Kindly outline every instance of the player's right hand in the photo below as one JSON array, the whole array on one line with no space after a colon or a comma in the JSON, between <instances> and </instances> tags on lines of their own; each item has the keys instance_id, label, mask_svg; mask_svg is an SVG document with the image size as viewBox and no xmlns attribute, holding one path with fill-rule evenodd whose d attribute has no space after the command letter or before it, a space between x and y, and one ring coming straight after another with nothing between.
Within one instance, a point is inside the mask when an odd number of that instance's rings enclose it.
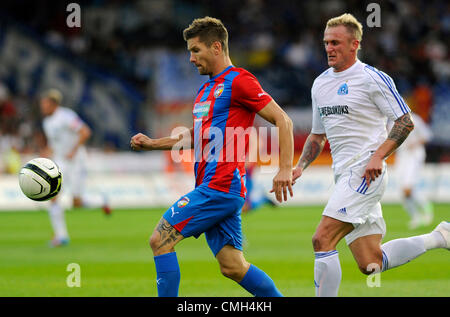
<instances>
[{"instance_id":1,"label":"player's right hand","mask_svg":"<svg viewBox=\"0 0 450 317\"><path fill-rule=\"evenodd\" d=\"M287 201L288 197L288 190L291 197L293 197L292 182L292 173L290 169L288 170L280 170L273 180L273 186L271 190L270 189L270 193L275 193L276 198L278 202L280 202Z\"/></svg>"},{"instance_id":2,"label":"player's right hand","mask_svg":"<svg viewBox=\"0 0 450 317\"><path fill-rule=\"evenodd\" d=\"M141 133L138 133L131 138L130 145L132 149L137 151L144 150L151 150L152 140L152 139L145 135Z\"/></svg>"}]
</instances>

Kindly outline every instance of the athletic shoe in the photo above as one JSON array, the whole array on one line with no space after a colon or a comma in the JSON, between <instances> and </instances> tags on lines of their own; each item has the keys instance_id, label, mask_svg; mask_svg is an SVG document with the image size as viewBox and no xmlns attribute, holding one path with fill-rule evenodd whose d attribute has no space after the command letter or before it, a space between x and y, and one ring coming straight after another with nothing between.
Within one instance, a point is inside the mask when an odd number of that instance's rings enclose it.
<instances>
[{"instance_id":1,"label":"athletic shoe","mask_svg":"<svg viewBox=\"0 0 450 317\"><path fill-rule=\"evenodd\" d=\"M69 244L70 240L68 238L62 239L52 238L54 239L50 240L49 245L51 248L67 246Z\"/></svg>"},{"instance_id":2,"label":"athletic shoe","mask_svg":"<svg viewBox=\"0 0 450 317\"><path fill-rule=\"evenodd\" d=\"M426 226L430 225L433 221L434 215L434 211L433 204L430 202L426 204L424 210L423 209L422 221L424 226Z\"/></svg>"},{"instance_id":3,"label":"athletic shoe","mask_svg":"<svg viewBox=\"0 0 450 317\"><path fill-rule=\"evenodd\" d=\"M414 216L409 223L408 226L410 230L414 230L420 227L424 226L424 225L422 217L418 216Z\"/></svg>"},{"instance_id":4,"label":"athletic shoe","mask_svg":"<svg viewBox=\"0 0 450 317\"><path fill-rule=\"evenodd\" d=\"M432 231L437 231L441 233L443 236L446 242L446 249L450 250L450 222L444 221L443 221Z\"/></svg>"},{"instance_id":5,"label":"athletic shoe","mask_svg":"<svg viewBox=\"0 0 450 317\"><path fill-rule=\"evenodd\" d=\"M103 205L102 208L104 214L108 216L111 215L112 211L111 207L108 205Z\"/></svg>"}]
</instances>

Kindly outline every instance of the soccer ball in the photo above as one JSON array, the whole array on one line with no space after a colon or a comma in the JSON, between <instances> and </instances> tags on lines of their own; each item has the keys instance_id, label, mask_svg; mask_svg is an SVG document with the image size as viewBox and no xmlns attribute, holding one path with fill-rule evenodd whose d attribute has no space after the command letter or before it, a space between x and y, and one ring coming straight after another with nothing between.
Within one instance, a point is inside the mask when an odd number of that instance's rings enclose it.
<instances>
[{"instance_id":1,"label":"soccer ball","mask_svg":"<svg viewBox=\"0 0 450 317\"><path fill-rule=\"evenodd\" d=\"M22 191L28 198L37 201L46 201L56 196L60 191L62 183L62 174L58 167L52 160L45 158L35 158L24 165L19 172L19 184Z\"/></svg>"}]
</instances>

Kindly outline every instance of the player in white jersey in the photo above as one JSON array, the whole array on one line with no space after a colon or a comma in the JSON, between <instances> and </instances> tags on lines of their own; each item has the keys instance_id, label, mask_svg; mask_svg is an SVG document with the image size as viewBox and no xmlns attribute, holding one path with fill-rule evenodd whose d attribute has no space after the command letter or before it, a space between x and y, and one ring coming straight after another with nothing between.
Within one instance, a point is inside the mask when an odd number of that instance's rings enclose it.
<instances>
[{"instance_id":1,"label":"player in white jersey","mask_svg":"<svg viewBox=\"0 0 450 317\"><path fill-rule=\"evenodd\" d=\"M426 156L425 145L432 137L432 133L427 124L423 121L419 115L412 113L411 114L415 127L403 144L396 150L395 166L398 182L403 194L403 204L411 219L409 225L410 229L415 229L421 226L427 226L433 221L433 208L432 204L417 188L421 173L425 163Z\"/></svg>"},{"instance_id":2,"label":"player in white jersey","mask_svg":"<svg viewBox=\"0 0 450 317\"><path fill-rule=\"evenodd\" d=\"M62 98L61 93L55 89L51 89L42 96L40 103L41 111L44 116L43 125L44 131L47 139L48 147L52 157L61 170L63 175L64 188L68 187L72 195L74 207L95 207L95 203L88 202L82 193L85 186L87 154L85 144L91 135L91 130L72 109L60 106ZM64 210L60 204L57 195L51 202L49 209L49 213L54 233L54 237L50 243L54 246L60 246L68 243L69 239L64 214ZM100 204L105 214L109 215L112 211L104 199Z\"/></svg>"},{"instance_id":3,"label":"player in white jersey","mask_svg":"<svg viewBox=\"0 0 450 317\"><path fill-rule=\"evenodd\" d=\"M337 296L342 274L336 245L344 237L361 271L365 274L372 274L374 270L383 271L401 265L434 248L450 248L450 223L443 221L433 232L424 235L390 241L381 245L381 241L386 229L382 214L380 200L384 192L387 179L387 173L385 159L403 142L414 127L409 109L397 91L393 81L388 75L358 60L357 55L362 37L362 26L350 13L328 20L324 33L324 42L329 68L315 80L312 89L313 122L311 132L305 143L302 154L296 167L293 171L293 182L301 176L305 168L320 154L327 139L330 143L335 179L335 186L312 240L315 253L314 278L317 296ZM395 122L388 135L386 128L387 118Z\"/></svg>"}]
</instances>

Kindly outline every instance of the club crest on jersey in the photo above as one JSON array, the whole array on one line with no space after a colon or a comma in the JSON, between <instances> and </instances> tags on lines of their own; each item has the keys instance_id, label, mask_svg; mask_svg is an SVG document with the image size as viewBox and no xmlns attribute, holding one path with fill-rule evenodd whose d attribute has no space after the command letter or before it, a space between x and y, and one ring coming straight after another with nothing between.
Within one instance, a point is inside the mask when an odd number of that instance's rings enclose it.
<instances>
[{"instance_id":1,"label":"club crest on jersey","mask_svg":"<svg viewBox=\"0 0 450 317\"><path fill-rule=\"evenodd\" d=\"M186 206L190 201L188 197L183 197L179 202L178 200L177 206L180 208L182 208Z\"/></svg>"},{"instance_id":2,"label":"club crest on jersey","mask_svg":"<svg viewBox=\"0 0 450 317\"><path fill-rule=\"evenodd\" d=\"M347 95L348 93L348 87L346 83L345 83L343 84L339 87L339 88L337 92L338 95Z\"/></svg>"},{"instance_id":3,"label":"club crest on jersey","mask_svg":"<svg viewBox=\"0 0 450 317\"><path fill-rule=\"evenodd\" d=\"M214 91L214 97L217 98L223 93L224 89L224 84L219 84Z\"/></svg>"}]
</instances>

